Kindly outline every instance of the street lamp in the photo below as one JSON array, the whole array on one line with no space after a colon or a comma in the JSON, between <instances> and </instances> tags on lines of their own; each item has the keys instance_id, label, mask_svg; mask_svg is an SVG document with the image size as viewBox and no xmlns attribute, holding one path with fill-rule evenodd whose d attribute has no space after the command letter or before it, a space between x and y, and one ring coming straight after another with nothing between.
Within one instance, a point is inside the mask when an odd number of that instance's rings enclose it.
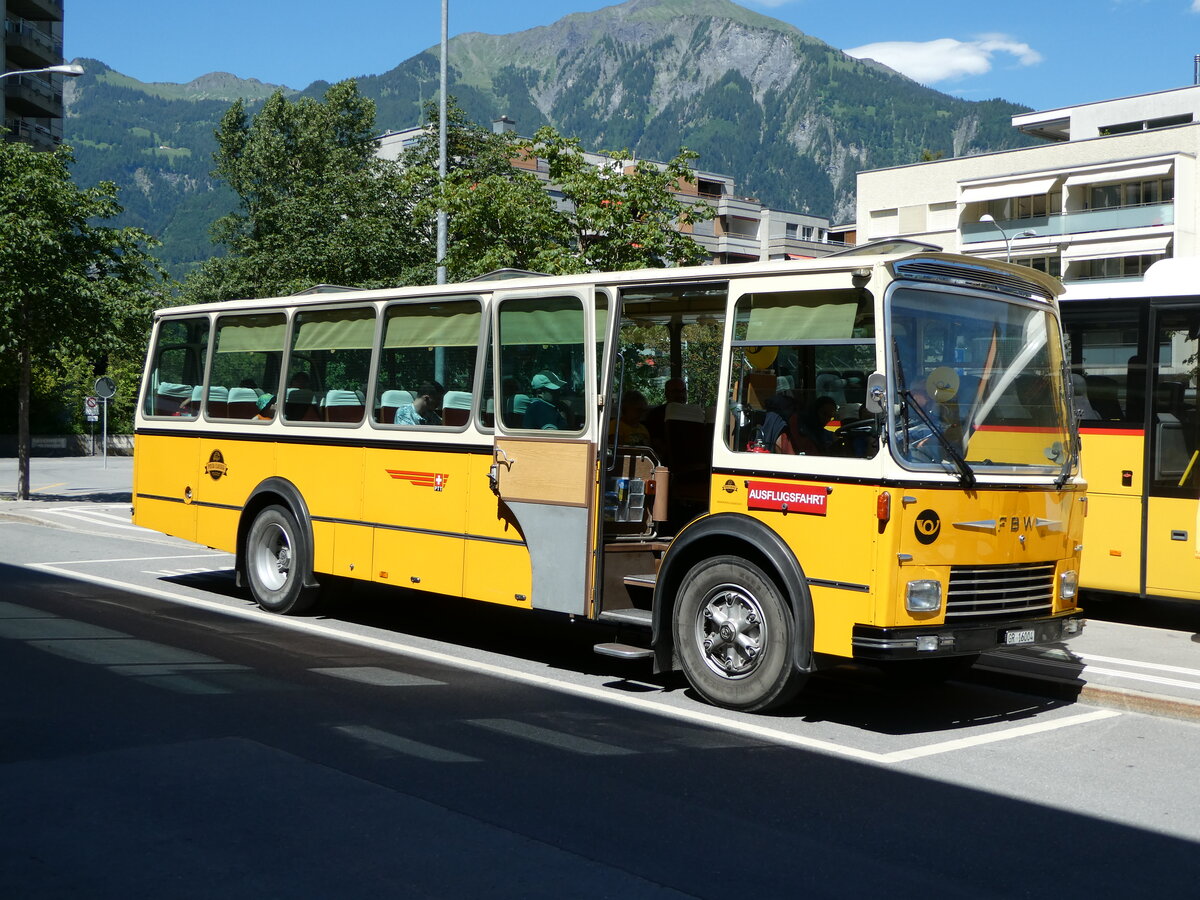
<instances>
[{"instance_id":1,"label":"street lamp","mask_svg":"<svg viewBox=\"0 0 1200 900\"><path fill-rule=\"evenodd\" d=\"M0 79L11 76L35 74L59 74L71 77L77 77L84 74L84 70L82 66L78 64L61 64L35 69L17 70L0 73Z\"/></svg>"},{"instance_id":2,"label":"street lamp","mask_svg":"<svg viewBox=\"0 0 1200 900\"><path fill-rule=\"evenodd\" d=\"M1004 240L1006 249L1006 262L1011 263L1011 242L1008 235L991 214L985 214L978 220L982 223L988 223L995 227L1001 234ZM1013 236L1012 240L1028 237L1038 237L1037 233L1032 231L1023 231Z\"/></svg>"}]
</instances>

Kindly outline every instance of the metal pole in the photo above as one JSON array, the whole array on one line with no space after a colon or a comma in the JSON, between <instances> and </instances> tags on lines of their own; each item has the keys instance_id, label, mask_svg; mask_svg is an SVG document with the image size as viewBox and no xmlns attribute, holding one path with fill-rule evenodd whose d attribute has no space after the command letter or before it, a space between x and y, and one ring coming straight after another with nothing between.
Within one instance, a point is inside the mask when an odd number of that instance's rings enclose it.
<instances>
[{"instance_id":1,"label":"metal pole","mask_svg":"<svg viewBox=\"0 0 1200 900\"><path fill-rule=\"evenodd\" d=\"M109 402L108 398L103 398L103 436L102 440L103 446L103 456L104 468L107 469L107 411Z\"/></svg>"},{"instance_id":2,"label":"metal pole","mask_svg":"<svg viewBox=\"0 0 1200 900\"><path fill-rule=\"evenodd\" d=\"M448 51L448 0L442 0L440 60L439 133L439 191L444 184L447 174L447 105L448 71L447 59ZM437 284L446 284L446 271L445 260L447 244L447 213L440 203L437 215Z\"/></svg>"}]
</instances>

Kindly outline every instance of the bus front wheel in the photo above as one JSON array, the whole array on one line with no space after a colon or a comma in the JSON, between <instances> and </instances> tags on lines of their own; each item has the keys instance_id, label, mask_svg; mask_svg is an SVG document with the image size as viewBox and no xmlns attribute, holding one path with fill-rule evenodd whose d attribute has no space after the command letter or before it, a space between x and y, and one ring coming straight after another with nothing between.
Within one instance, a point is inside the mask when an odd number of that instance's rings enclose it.
<instances>
[{"instance_id":1,"label":"bus front wheel","mask_svg":"<svg viewBox=\"0 0 1200 900\"><path fill-rule=\"evenodd\" d=\"M709 558L688 571L680 587L674 617L675 644L683 670L691 686L710 703L726 708L757 712L781 705L798 693L806 677L792 665L796 625L789 606L777 585L753 563L731 556Z\"/></svg>"},{"instance_id":2,"label":"bus front wheel","mask_svg":"<svg viewBox=\"0 0 1200 900\"><path fill-rule=\"evenodd\" d=\"M300 614L311 608L317 599L317 588L305 588L301 561L309 557L304 544L305 538L294 515L286 507L275 505L262 509L253 520L245 543L245 568L253 598L263 610L283 614Z\"/></svg>"}]
</instances>

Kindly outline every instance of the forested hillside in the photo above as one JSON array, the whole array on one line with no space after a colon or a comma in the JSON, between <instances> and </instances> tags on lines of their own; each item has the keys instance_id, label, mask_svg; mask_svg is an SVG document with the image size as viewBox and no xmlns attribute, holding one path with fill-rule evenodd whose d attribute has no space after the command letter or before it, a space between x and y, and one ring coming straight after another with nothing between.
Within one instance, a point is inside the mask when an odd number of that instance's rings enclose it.
<instances>
[{"instance_id":1,"label":"forested hillside","mask_svg":"<svg viewBox=\"0 0 1200 900\"><path fill-rule=\"evenodd\" d=\"M698 168L734 176L742 196L754 196L771 206L853 221L856 172L919 161L928 154L951 157L1011 148L1030 141L1011 127L1011 116L1027 109L1001 100L970 102L931 90L875 62L857 60L789 25L723 0L633 0L594 12L573 14L549 25L510 35L463 34L450 41L451 92L471 118L483 124L507 114L527 136L546 123L595 150L631 149L642 157L667 160L684 146L699 153ZM165 240L161 255L176 276L214 251L206 236L209 224L232 206L232 197L211 179L214 128L233 98L261 99L275 87L218 73L184 85L141 84L97 62L85 60L86 75L69 86L66 137L77 148L79 181L116 180L127 212L122 224L137 224ZM409 128L421 121L423 106L437 96L438 61L435 47L380 75L360 79L360 91L376 101L379 131ZM303 92L319 98L330 85L317 81Z\"/></svg>"}]
</instances>

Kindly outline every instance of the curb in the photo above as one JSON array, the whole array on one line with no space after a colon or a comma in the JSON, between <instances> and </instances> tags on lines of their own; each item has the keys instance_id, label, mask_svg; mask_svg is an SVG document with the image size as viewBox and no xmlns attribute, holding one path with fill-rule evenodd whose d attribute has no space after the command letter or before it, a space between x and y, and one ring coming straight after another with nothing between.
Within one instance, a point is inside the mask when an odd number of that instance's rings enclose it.
<instances>
[{"instance_id":1,"label":"curb","mask_svg":"<svg viewBox=\"0 0 1200 900\"><path fill-rule=\"evenodd\" d=\"M1086 703L1100 707L1190 721L1200 721L1200 702L1181 698L1092 683L1078 679L1068 679L1008 668L992 667L984 663L975 666L964 680L1029 694L1072 702Z\"/></svg>"}]
</instances>

